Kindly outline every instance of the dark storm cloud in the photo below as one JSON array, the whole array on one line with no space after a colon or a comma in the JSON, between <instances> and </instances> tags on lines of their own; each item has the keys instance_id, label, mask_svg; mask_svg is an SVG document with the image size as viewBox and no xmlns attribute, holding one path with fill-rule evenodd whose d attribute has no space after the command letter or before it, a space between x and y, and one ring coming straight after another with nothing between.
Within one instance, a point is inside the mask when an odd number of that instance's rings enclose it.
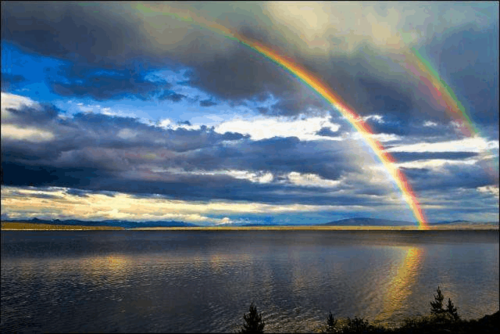
<instances>
[{"instance_id":1,"label":"dark storm cloud","mask_svg":"<svg viewBox=\"0 0 500 334\"><path fill-rule=\"evenodd\" d=\"M382 61L390 66L385 72L373 65L373 59L378 57L377 50L368 45L363 45L354 54L347 56L338 55L325 58L304 58L300 61L322 78L332 90L342 98L353 111L361 116L368 116L376 114L383 115L388 124L376 123L373 119L370 123L375 125L373 129L375 133L386 133L403 134L412 123L421 123L427 120L442 123L450 120L449 116L442 110L437 110L428 98L424 99L419 96L419 83L407 73L388 56ZM384 128L392 126L391 132L386 132Z\"/></svg>"},{"instance_id":2,"label":"dark storm cloud","mask_svg":"<svg viewBox=\"0 0 500 334\"><path fill-rule=\"evenodd\" d=\"M198 130L178 129L163 129L141 123L132 118L115 117L99 114L81 113L65 119L58 117L61 113L57 109L42 106L26 107L16 110L12 108L8 111L16 116L7 123L16 126L29 125L54 134L54 139L49 142L36 142L2 137L2 181L4 185L23 186L63 187L81 189L85 191L117 191L133 194L159 193L181 199L225 199L283 203L327 203L331 196L326 189L319 187L298 187L285 180L289 172L312 173L329 180L338 179L346 173L359 172L359 168L353 165L343 144L334 145L318 142L301 142L296 137L268 139L254 142L239 133L226 133L222 135L205 126ZM284 183L261 184L220 174L198 174L199 170L204 171L239 170L258 173L271 172ZM340 196L334 200L345 205L356 202L351 196ZM35 123L29 117L37 118L41 122ZM79 196L85 196L80 192L74 192ZM179 175L175 170L185 171Z\"/></svg>"},{"instance_id":3,"label":"dark storm cloud","mask_svg":"<svg viewBox=\"0 0 500 334\"><path fill-rule=\"evenodd\" d=\"M498 21L486 30L476 31L472 25L463 26L460 30L454 29L446 32L444 36L440 36L432 40L423 49L424 54L430 59L431 63L439 63L437 69L442 77L452 88L463 104L467 113L471 115L472 122L483 124L493 123L498 124L499 106L499 83L498 79L499 69L498 55L499 43L499 30Z\"/></svg>"},{"instance_id":4,"label":"dark storm cloud","mask_svg":"<svg viewBox=\"0 0 500 334\"><path fill-rule=\"evenodd\" d=\"M88 197L88 192L83 190L77 189L68 189L66 192L67 194L76 196L81 197Z\"/></svg>"},{"instance_id":5,"label":"dark storm cloud","mask_svg":"<svg viewBox=\"0 0 500 334\"><path fill-rule=\"evenodd\" d=\"M186 97L185 95L176 93L173 91L171 91L167 90L158 97L159 100L169 100L173 102L179 102Z\"/></svg>"},{"instance_id":6,"label":"dark storm cloud","mask_svg":"<svg viewBox=\"0 0 500 334\"><path fill-rule=\"evenodd\" d=\"M161 82L154 82L144 79L144 71L132 72L129 70L112 70L103 71L102 69L76 65L72 65L61 68L59 75L64 78L63 81L52 81L51 86L55 93L65 96L90 97L99 101L113 99L117 99L134 97L144 100L150 99L172 86L165 81ZM167 95L172 100L183 98L182 95L175 94L174 92L165 92L159 97L164 100Z\"/></svg>"},{"instance_id":7,"label":"dark storm cloud","mask_svg":"<svg viewBox=\"0 0 500 334\"><path fill-rule=\"evenodd\" d=\"M205 126L198 130L190 130L180 127L175 130L159 128L141 123L132 118L114 117L98 114L82 113L66 119L59 119L61 112L56 109L42 106L17 110L9 109L17 117L8 121L15 125L29 124L53 133L55 137L49 144L2 138L2 181L4 185L21 186L62 187L81 190L70 194L85 196L85 192L123 192L129 194L161 194L172 198L188 200L210 200L214 199L284 204L297 203L323 205L384 205L384 197L391 191L367 181L362 166L355 163L358 152L345 142L317 141L301 141L295 137L283 138L274 138L256 141L237 133L218 134L211 128ZM416 191L425 191L437 189L477 188L491 183L477 166L447 166L441 170L404 169ZM316 175L327 180L343 180L344 175L350 177L334 189L318 186L307 187L295 185L287 178L290 172ZM474 157L474 153L462 152L439 153L395 153L397 160L406 161L436 158L456 160ZM262 175L270 171L275 179L269 183L260 183L209 172L225 170L237 170ZM41 122L35 123L29 117L37 118Z\"/></svg>"},{"instance_id":8,"label":"dark storm cloud","mask_svg":"<svg viewBox=\"0 0 500 334\"><path fill-rule=\"evenodd\" d=\"M8 73L1 72L1 87L2 91L9 91L9 90L14 88L19 87L20 84L26 80L23 76L19 75L15 75Z\"/></svg>"},{"instance_id":9,"label":"dark storm cloud","mask_svg":"<svg viewBox=\"0 0 500 334\"><path fill-rule=\"evenodd\" d=\"M208 107L217 105L217 103L210 100L204 100L200 101L199 105L203 107Z\"/></svg>"},{"instance_id":10,"label":"dark storm cloud","mask_svg":"<svg viewBox=\"0 0 500 334\"><path fill-rule=\"evenodd\" d=\"M244 103L245 100L250 100L255 98L260 99L271 94L276 97L280 97L285 93L291 94L293 93L298 94L300 86L296 85L292 76L283 76L287 73L268 60L262 58L243 46L238 46L235 51L227 55L216 55L211 59L201 64L192 64L193 71L189 72L189 85L193 86L205 91L221 100L229 100L238 103Z\"/></svg>"},{"instance_id":11,"label":"dark storm cloud","mask_svg":"<svg viewBox=\"0 0 500 334\"><path fill-rule=\"evenodd\" d=\"M77 168L58 168L48 165L28 165L20 163L12 163L2 158L2 169L4 174L3 185L14 186L47 186L70 187L86 187L99 176L105 179L107 175L97 169Z\"/></svg>"},{"instance_id":12,"label":"dark storm cloud","mask_svg":"<svg viewBox=\"0 0 500 334\"><path fill-rule=\"evenodd\" d=\"M338 132L334 132L329 128L323 128L315 134L322 136L332 137L336 137L340 134Z\"/></svg>"},{"instance_id":13,"label":"dark storm cloud","mask_svg":"<svg viewBox=\"0 0 500 334\"><path fill-rule=\"evenodd\" d=\"M27 51L76 62L81 66L85 65L126 72L135 71L138 63L143 63L143 68L151 70L172 66L176 67L191 68L188 84L199 88L220 99L240 103L260 95L272 94L278 97L284 93L289 97L299 95L296 84L291 76L283 80L284 71L268 60L233 42L222 40L215 43L229 44L232 51L220 52L210 51L213 46L201 31L191 31L180 47L144 38L137 27L142 25L139 17L133 16L128 6L114 4L104 7L100 5L83 7L75 3L17 3L2 4L2 39L12 42ZM117 76L109 76L97 77L87 74L83 76L70 68L65 75L69 77L69 82L58 81L52 82L52 87L55 92L62 95L90 96L98 100L123 97L128 94L144 99L148 92L157 88L139 76L122 79ZM303 108L295 103L282 102L288 115L303 112ZM180 96L167 94L163 97L169 97L175 100ZM206 50L206 57L199 50ZM174 26L184 23L174 22Z\"/></svg>"},{"instance_id":14,"label":"dark storm cloud","mask_svg":"<svg viewBox=\"0 0 500 334\"><path fill-rule=\"evenodd\" d=\"M2 40L12 41L20 47L25 50L48 56L91 64L100 64L108 68L113 68L141 55L139 47L144 46L144 42L137 29L130 29L132 17L122 7L111 4L105 8L101 6L89 7L80 6L78 3L56 2L18 2L14 3L2 3Z\"/></svg>"},{"instance_id":15,"label":"dark storm cloud","mask_svg":"<svg viewBox=\"0 0 500 334\"><path fill-rule=\"evenodd\" d=\"M413 161L434 159L453 160L463 160L469 158L475 157L479 154L472 152L393 152L391 155L399 162L406 162Z\"/></svg>"},{"instance_id":16,"label":"dark storm cloud","mask_svg":"<svg viewBox=\"0 0 500 334\"><path fill-rule=\"evenodd\" d=\"M115 117L101 114L87 113L74 114L72 118L62 119L57 116L64 115L61 111L51 105L25 106L18 109L8 108L10 117L2 120L3 125L11 125L21 128L32 127L52 134L55 138L49 142L45 141L32 140L28 141L2 136L2 158L7 161L20 161L33 164L37 161L49 162L53 164L61 161L75 167L79 165L93 167L96 162L102 168L110 167L97 162L99 160L111 162L114 167L127 168L126 160L114 154L113 150L139 149L154 150L160 149L181 152L213 146L220 142L239 140L246 137L238 133L232 133L218 134L211 128L203 126L198 130L190 130L182 128L172 129L165 129L144 124L133 118ZM102 158L96 158L96 154L102 154Z\"/></svg>"},{"instance_id":17,"label":"dark storm cloud","mask_svg":"<svg viewBox=\"0 0 500 334\"><path fill-rule=\"evenodd\" d=\"M59 115L65 113L53 105L47 103L45 104L40 104L39 107L32 107L26 106L22 108L12 108L6 107L5 109L10 113L10 117L2 119L2 124L15 124L25 126L35 126L46 125L54 122Z\"/></svg>"},{"instance_id":18,"label":"dark storm cloud","mask_svg":"<svg viewBox=\"0 0 500 334\"><path fill-rule=\"evenodd\" d=\"M209 170L228 169L254 171L268 171L278 174L286 174L293 172L316 174L323 178L331 180L338 180L345 172L360 172L359 167L352 164L347 147L340 144L334 146L328 143L312 142L302 142L293 136L288 138L275 138L257 141L246 140L241 142L236 146L220 146L208 147L204 150L189 152L183 157L183 162L186 169L191 170L198 168Z\"/></svg>"},{"instance_id":19,"label":"dark storm cloud","mask_svg":"<svg viewBox=\"0 0 500 334\"><path fill-rule=\"evenodd\" d=\"M2 39L13 42L28 51L109 69L133 71L140 62L145 71L170 67L189 69L187 84L197 87L218 99L238 104L271 96L278 101L274 106L259 108L264 114L293 116L303 113L315 113L319 109L332 108L286 71L262 56L239 44L173 19L159 16L148 17L132 5L115 3L104 5L81 6L77 3L16 3L2 3ZM263 5L256 3L234 8L234 13L227 18L243 35L263 42L284 54L291 56L300 64L320 77L360 115L379 113L390 115L400 120L402 129L410 120L417 121L431 120L438 121L450 120L449 116L421 93L418 81L373 46L361 43L350 56L333 53L314 54L308 49L286 41L263 14ZM495 30L481 31L455 27L445 34L433 34L430 39L432 47L441 48L443 69L450 74L445 77L464 100L464 105L471 105L472 119L485 123L498 115L498 66L495 62L498 46L498 24ZM127 83L119 83L118 77L104 76L99 84L96 77L88 77L80 88L70 73L70 83L58 82L53 85L55 91L63 95L91 96L97 99L117 98L129 94L144 98L157 89L138 76L132 75ZM248 18L252 13L258 15L263 24L250 26ZM182 99L179 93L167 94L161 97L175 101ZM194 10L203 9L204 5L192 4ZM215 3L215 12L225 9ZM178 33L178 29L184 29L184 35ZM184 6L173 3L174 8ZM486 76L477 75L478 70ZM435 52L431 46L429 53ZM162 4L150 4L154 7Z\"/></svg>"},{"instance_id":20,"label":"dark storm cloud","mask_svg":"<svg viewBox=\"0 0 500 334\"><path fill-rule=\"evenodd\" d=\"M274 204L289 204L298 203L316 205L384 205L383 199L360 198L357 194L349 195L330 195L325 189L312 187L308 188L287 185L284 192L282 185L272 184L259 184L222 175L201 175L195 176L177 175L173 180L165 181L138 179L123 179L118 175L93 169L81 168L56 168L48 166L40 166L36 167L2 162L2 167L8 177L4 181L3 185L16 186L59 187L78 188L66 191L70 194L82 197L89 193L105 193L110 191L130 194L142 197L157 197L156 193L173 199L192 200L225 200L258 202Z\"/></svg>"},{"instance_id":21,"label":"dark storm cloud","mask_svg":"<svg viewBox=\"0 0 500 334\"><path fill-rule=\"evenodd\" d=\"M409 180L414 190L418 192L430 190L449 191L460 188L473 189L484 186L490 185L494 182L491 176L478 164L474 164L472 165L446 165L442 168L438 169L430 169L424 168L420 169L416 168L401 168Z\"/></svg>"}]
</instances>

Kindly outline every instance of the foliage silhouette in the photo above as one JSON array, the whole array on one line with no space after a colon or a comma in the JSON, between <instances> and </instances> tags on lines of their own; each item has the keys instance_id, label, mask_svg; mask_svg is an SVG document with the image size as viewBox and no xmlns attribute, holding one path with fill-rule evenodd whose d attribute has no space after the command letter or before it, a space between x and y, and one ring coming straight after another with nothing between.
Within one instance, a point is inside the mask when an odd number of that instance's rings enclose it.
<instances>
[{"instance_id":1,"label":"foliage silhouette","mask_svg":"<svg viewBox=\"0 0 500 334\"><path fill-rule=\"evenodd\" d=\"M327 319L327 326L330 328L334 328L336 326L337 322L337 321L333 316L331 312L330 310L329 315Z\"/></svg>"},{"instance_id":2,"label":"foliage silhouette","mask_svg":"<svg viewBox=\"0 0 500 334\"><path fill-rule=\"evenodd\" d=\"M407 318L397 328L387 328L383 326L372 324L369 321L359 317L343 319L336 319L330 311L325 323L315 332L345 334L378 333L389 333L393 334L397 333L406 334L426 333L433 334L475 334L479 333L486 334L498 333L500 330L500 310L491 315L487 315L477 320L462 320L458 314L457 309L449 297L446 307L443 307L444 296L438 285L436 296L434 294L434 301L430 301L431 307L430 315ZM244 315L245 323L239 333L264 333L264 324L261 314L258 314L256 306L252 303L249 309L249 313Z\"/></svg>"},{"instance_id":3,"label":"foliage silhouette","mask_svg":"<svg viewBox=\"0 0 500 334\"><path fill-rule=\"evenodd\" d=\"M431 314L437 318L442 321L459 321L460 317L457 312L457 309L452 302L450 298L448 299L448 303L445 310L443 306L444 297L438 285L437 293L434 297L434 302L430 301L431 307Z\"/></svg>"},{"instance_id":4,"label":"foliage silhouette","mask_svg":"<svg viewBox=\"0 0 500 334\"><path fill-rule=\"evenodd\" d=\"M243 316L246 323L244 324L243 325L239 333L264 333L264 330L265 324L262 320L262 315L257 313L257 307L252 303L249 308L249 313Z\"/></svg>"},{"instance_id":5,"label":"foliage silhouette","mask_svg":"<svg viewBox=\"0 0 500 334\"><path fill-rule=\"evenodd\" d=\"M444 297L441 291L439 286L438 285L437 291L437 295L434 296L434 301L430 301L431 309L431 314L438 316L441 316L445 311L443 308L443 303Z\"/></svg>"},{"instance_id":6,"label":"foliage silhouette","mask_svg":"<svg viewBox=\"0 0 500 334\"><path fill-rule=\"evenodd\" d=\"M460 318L457 312L457 309L452 302L450 298L449 297L446 311L453 317L453 320L458 321L460 320Z\"/></svg>"}]
</instances>

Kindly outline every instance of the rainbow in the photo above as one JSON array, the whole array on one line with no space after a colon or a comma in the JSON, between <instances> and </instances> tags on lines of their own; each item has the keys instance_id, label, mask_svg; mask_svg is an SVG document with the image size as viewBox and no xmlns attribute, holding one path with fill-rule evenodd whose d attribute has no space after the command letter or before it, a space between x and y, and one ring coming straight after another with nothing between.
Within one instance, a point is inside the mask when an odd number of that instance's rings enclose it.
<instances>
[{"instance_id":1,"label":"rainbow","mask_svg":"<svg viewBox=\"0 0 500 334\"><path fill-rule=\"evenodd\" d=\"M174 14L170 8L168 11L163 10L161 14L175 18L201 27L215 32L225 37L236 41L248 47L271 60L289 72L312 89L341 113L360 134L382 163L402 193L404 198L418 222L419 228L423 230L428 229L428 224L417 198L405 176L394 163L394 159L373 136L372 130L354 110L323 82L316 76L290 59L279 54L263 44L245 37L238 33L230 31L228 28L214 22L211 22L188 11L179 11ZM143 4L138 4L134 7L145 14L159 15L158 12Z\"/></svg>"},{"instance_id":2,"label":"rainbow","mask_svg":"<svg viewBox=\"0 0 500 334\"><path fill-rule=\"evenodd\" d=\"M482 137L478 130L474 125L466 111L464 106L458 99L453 91L439 75L437 70L433 68L430 62L415 48L412 48L403 54L401 64L408 72L417 77L426 85L433 98L450 116L457 123L457 128L465 137ZM493 167L487 166L487 171L494 179L498 179L498 161L493 161ZM400 35L408 42L407 32ZM495 153L491 152L492 156Z\"/></svg>"}]
</instances>

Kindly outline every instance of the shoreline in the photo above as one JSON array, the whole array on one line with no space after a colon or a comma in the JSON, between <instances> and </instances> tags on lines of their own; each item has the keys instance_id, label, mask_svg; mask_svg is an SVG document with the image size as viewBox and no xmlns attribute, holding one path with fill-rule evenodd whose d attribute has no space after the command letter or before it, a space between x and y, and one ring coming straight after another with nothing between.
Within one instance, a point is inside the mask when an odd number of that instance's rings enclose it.
<instances>
[{"instance_id":1,"label":"shoreline","mask_svg":"<svg viewBox=\"0 0 500 334\"><path fill-rule=\"evenodd\" d=\"M90 231L94 230L99 231L111 230L116 231L423 231L421 232L431 231L499 231L499 226L490 224L464 224L437 226L429 226L427 230L422 230L417 226L250 226L223 226L191 227L138 227L130 228L107 226L60 225L42 224L7 222L1 222L1 231Z\"/></svg>"}]
</instances>

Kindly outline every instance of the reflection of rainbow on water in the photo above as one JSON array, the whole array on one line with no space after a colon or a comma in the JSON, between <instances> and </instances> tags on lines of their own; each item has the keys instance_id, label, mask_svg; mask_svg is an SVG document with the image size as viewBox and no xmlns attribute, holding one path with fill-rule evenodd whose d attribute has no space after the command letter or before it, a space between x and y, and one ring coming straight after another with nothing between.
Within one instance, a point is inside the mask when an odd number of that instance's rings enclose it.
<instances>
[{"instance_id":1,"label":"reflection of rainbow on water","mask_svg":"<svg viewBox=\"0 0 500 334\"><path fill-rule=\"evenodd\" d=\"M416 280L422 262L423 254L423 250L416 247L411 247L407 249L405 259L401 265L397 267L397 273L391 280L383 301L382 311L379 314L374 321L381 322L388 320L394 313L394 312L403 308L406 301L412 292L412 287Z\"/></svg>"}]
</instances>

